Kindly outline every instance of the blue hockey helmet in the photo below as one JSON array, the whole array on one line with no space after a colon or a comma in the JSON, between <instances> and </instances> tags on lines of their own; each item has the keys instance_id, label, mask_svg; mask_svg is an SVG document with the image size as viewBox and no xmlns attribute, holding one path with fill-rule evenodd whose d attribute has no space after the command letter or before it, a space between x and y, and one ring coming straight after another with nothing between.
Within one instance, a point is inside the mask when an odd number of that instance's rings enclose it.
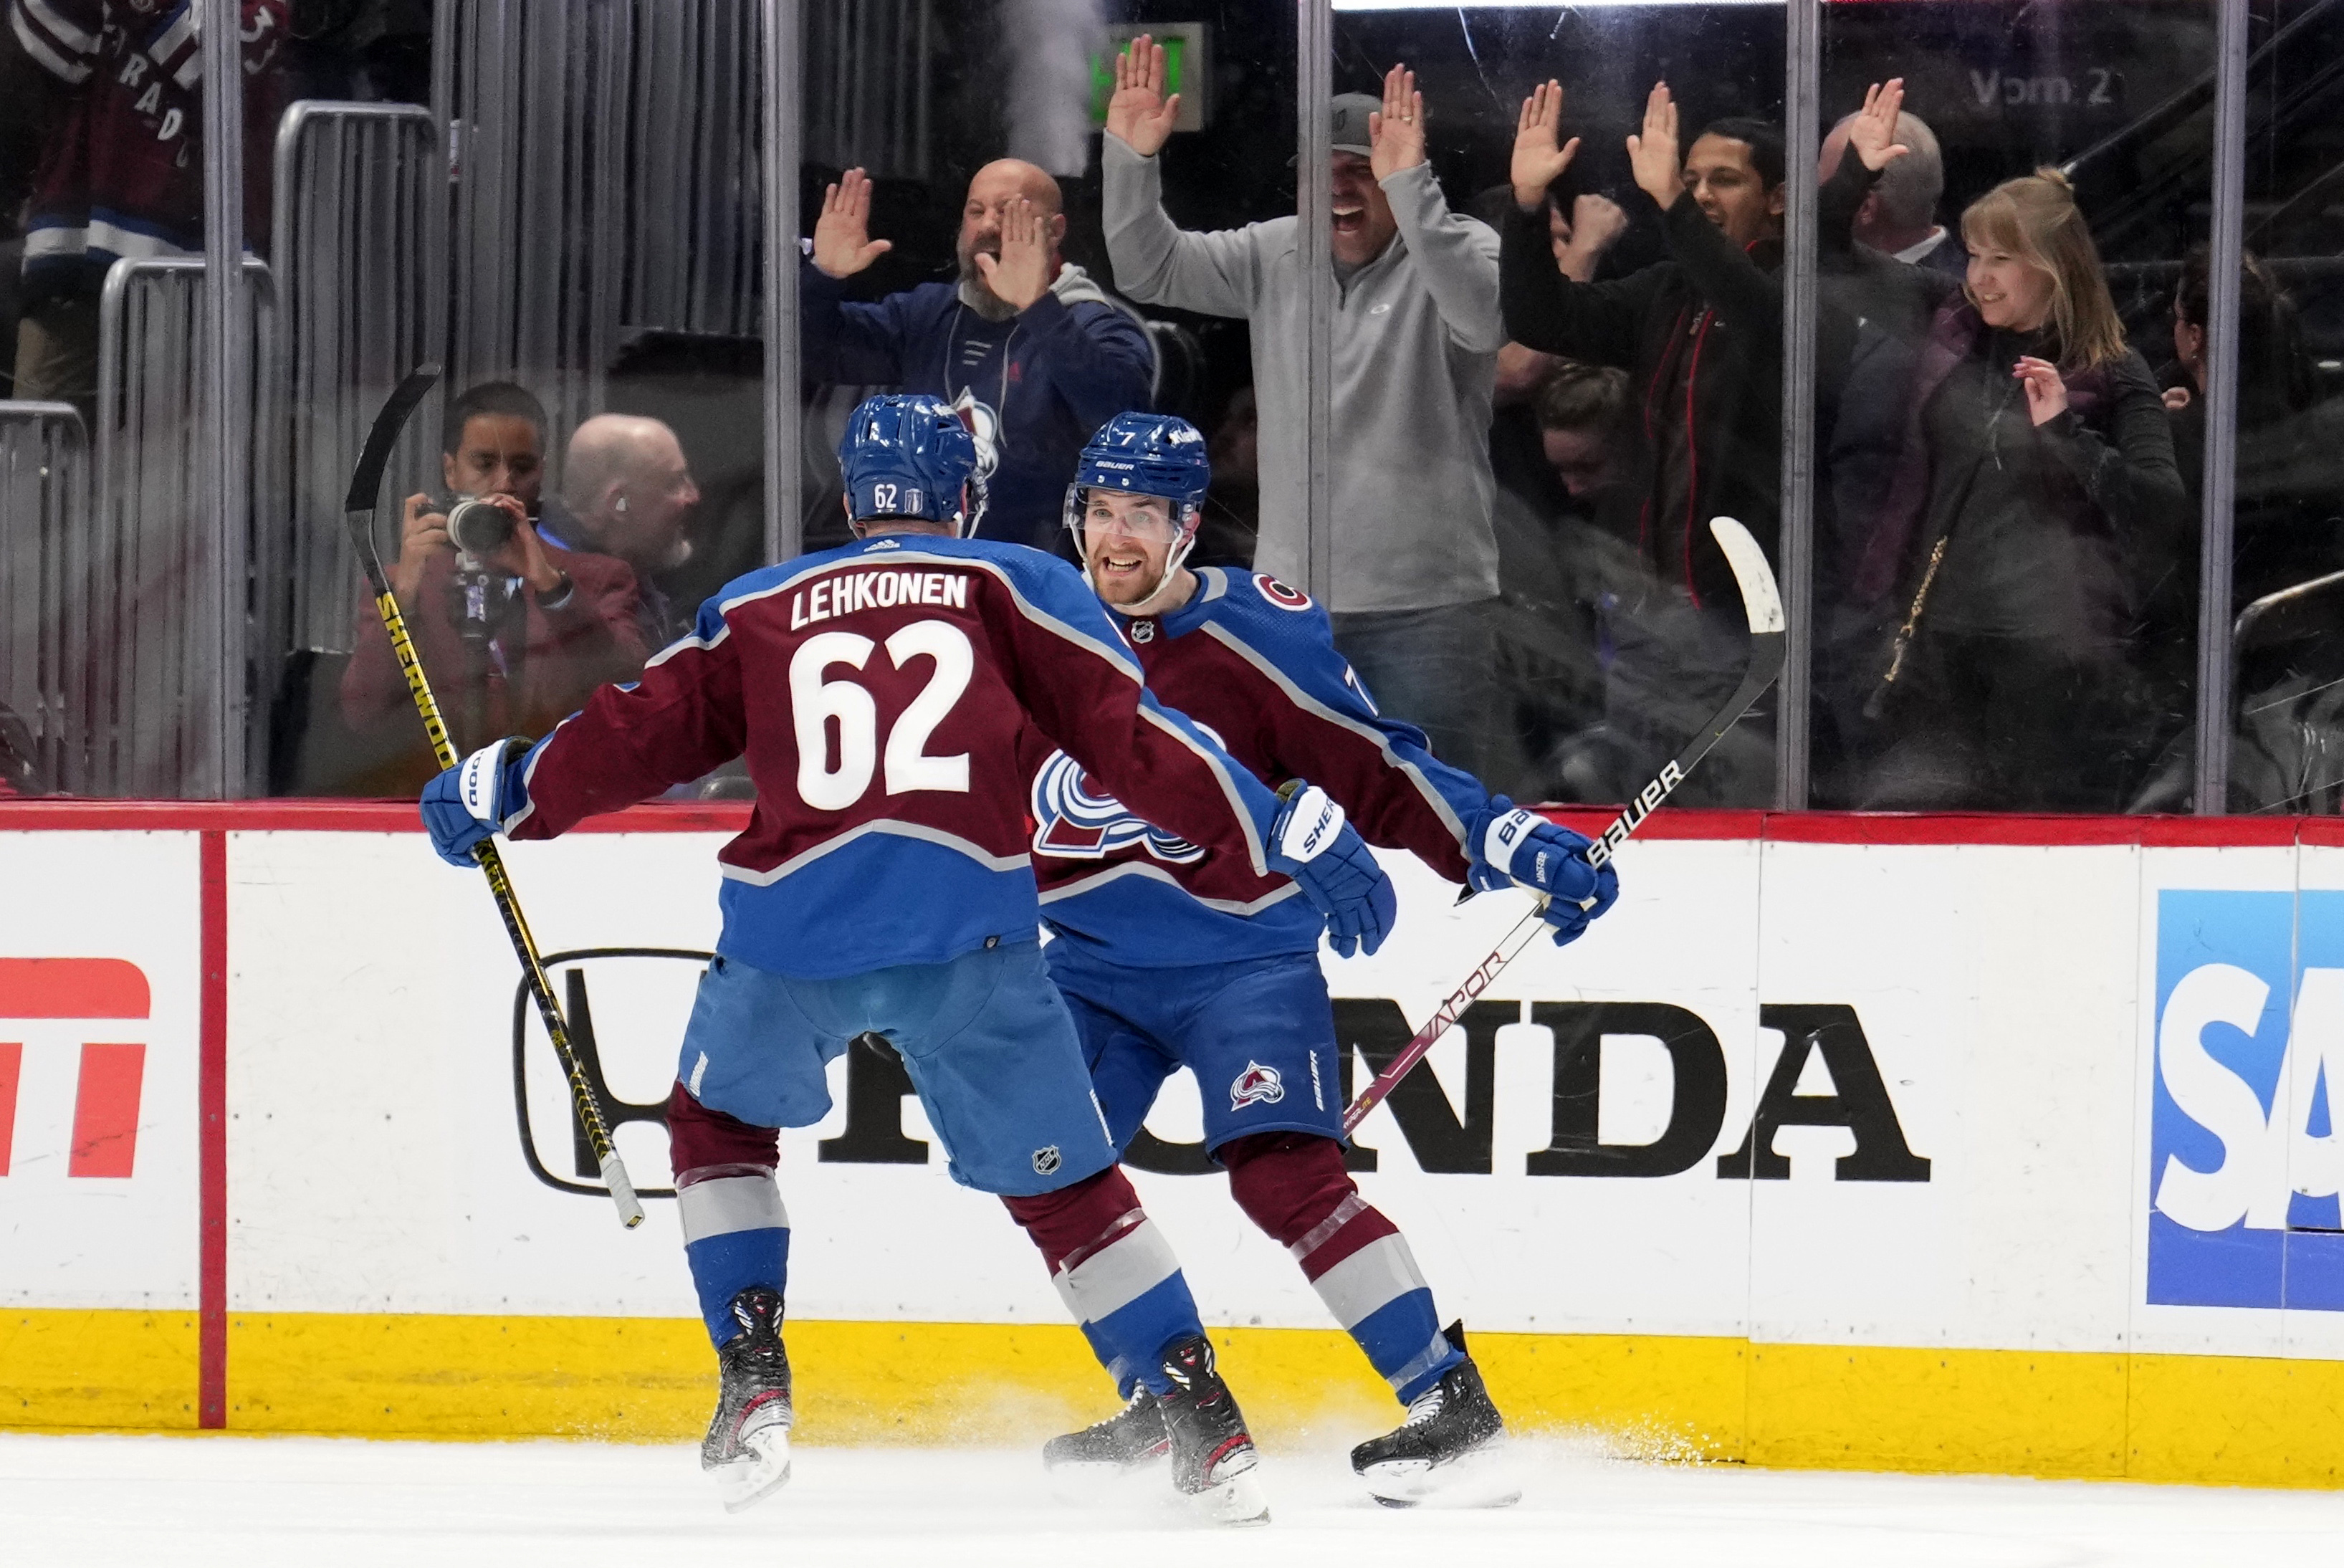
<instances>
[{"instance_id":1,"label":"blue hockey helmet","mask_svg":"<svg viewBox=\"0 0 2344 1568\"><path fill-rule=\"evenodd\" d=\"M1116 415L1101 427L1081 451L1065 505L1065 524L1076 537L1078 554L1088 561L1081 544L1088 492L1094 489L1163 498L1170 502L1170 550L1163 573L1150 592L1150 599L1170 581L1193 546L1211 475L1204 437L1188 422L1175 416L1129 411Z\"/></svg>"},{"instance_id":2,"label":"blue hockey helmet","mask_svg":"<svg viewBox=\"0 0 2344 1568\"><path fill-rule=\"evenodd\" d=\"M883 394L864 400L850 417L838 450L850 522L859 536L865 521L893 518L914 518L950 522L960 538L974 534L984 508L981 484L970 494L978 459L973 437L956 410L937 398L923 394Z\"/></svg>"}]
</instances>

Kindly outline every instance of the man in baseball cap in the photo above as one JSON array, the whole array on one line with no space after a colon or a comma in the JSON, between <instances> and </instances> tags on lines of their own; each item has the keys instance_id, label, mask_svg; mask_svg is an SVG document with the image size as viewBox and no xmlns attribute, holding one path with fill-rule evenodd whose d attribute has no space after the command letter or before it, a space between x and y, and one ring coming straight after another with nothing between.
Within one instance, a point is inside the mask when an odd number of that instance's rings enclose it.
<instances>
[{"instance_id":1,"label":"man in baseball cap","mask_svg":"<svg viewBox=\"0 0 2344 1568\"><path fill-rule=\"evenodd\" d=\"M1399 230L1389 200L1379 185L1372 163L1370 116L1381 114L1382 101L1374 95L1349 92L1332 99L1332 252L1339 268L1359 268L1380 255Z\"/></svg>"},{"instance_id":2,"label":"man in baseball cap","mask_svg":"<svg viewBox=\"0 0 2344 1568\"><path fill-rule=\"evenodd\" d=\"M1498 566L1489 438L1497 353L1507 339L1499 307L1498 236L1481 222L1450 209L1426 156L1424 100L1412 72L1400 63L1387 72L1381 95L1347 94L1331 100L1331 253L1338 286L1334 328L1331 573L1309 589L1330 611L1335 644L1383 713L1424 728L1440 759L1481 775L1510 779L1521 766L1495 695ZM1117 58L1103 145L1103 229L1117 287L1133 299L1250 321L1258 424L1260 529L1254 569L1294 582L1310 567L1304 427L1311 400L1299 350L1305 327L1295 214L1212 233L1180 229L1163 207L1160 157L1177 122L1178 96L1167 94L1165 50L1143 35Z\"/></svg>"}]
</instances>

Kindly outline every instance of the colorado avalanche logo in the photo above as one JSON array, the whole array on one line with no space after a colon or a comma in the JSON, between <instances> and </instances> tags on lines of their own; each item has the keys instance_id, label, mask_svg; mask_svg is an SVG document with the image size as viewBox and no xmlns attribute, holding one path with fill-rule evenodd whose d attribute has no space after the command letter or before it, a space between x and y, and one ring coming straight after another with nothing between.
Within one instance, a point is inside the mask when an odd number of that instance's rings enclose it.
<instances>
[{"instance_id":1,"label":"colorado avalanche logo","mask_svg":"<svg viewBox=\"0 0 2344 1568\"><path fill-rule=\"evenodd\" d=\"M1259 592L1271 604L1289 612L1299 612L1311 608L1312 601L1306 593L1266 574L1256 573L1253 580Z\"/></svg>"},{"instance_id":2,"label":"colorado avalanche logo","mask_svg":"<svg viewBox=\"0 0 2344 1568\"><path fill-rule=\"evenodd\" d=\"M953 402L952 407L970 433L976 450L976 464L973 477L980 481L988 480L997 468L999 460L999 420L995 410L975 397L970 389L965 388Z\"/></svg>"},{"instance_id":3,"label":"colorado avalanche logo","mask_svg":"<svg viewBox=\"0 0 2344 1568\"><path fill-rule=\"evenodd\" d=\"M1054 751L1036 774L1031 790L1030 804L1036 826L1033 844L1037 854L1068 859L1100 859L1137 845L1157 860L1187 865L1202 859L1207 851L1131 814L1122 803L1096 788L1076 762L1062 751Z\"/></svg>"},{"instance_id":4,"label":"colorado avalanche logo","mask_svg":"<svg viewBox=\"0 0 2344 1568\"><path fill-rule=\"evenodd\" d=\"M1246 1067L1232 1082L1230 1091L1231 1109L1234 1113L1251 1104L1281 1102L1285 1093L1281 1077L1275 1068L1249 1060Z\"/></svg>"}]
</instances>

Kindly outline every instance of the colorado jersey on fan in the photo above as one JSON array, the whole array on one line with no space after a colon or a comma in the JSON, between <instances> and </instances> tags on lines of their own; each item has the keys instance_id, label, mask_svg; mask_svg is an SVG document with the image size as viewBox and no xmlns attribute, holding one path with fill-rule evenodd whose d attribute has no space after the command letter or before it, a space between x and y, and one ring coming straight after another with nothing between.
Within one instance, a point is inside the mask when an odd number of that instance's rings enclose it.
<instances>
[{"instance_id":1,"label":"colorado jersey on fan","mask_svg":"<svg viewBox=\"0 0 2344 1568\"><path fill-rule=\"evenodd\" d=\"M1195 569L1199 589L1184 606L1160 616L1116 617L1157 699L1186 714L1268 785L1308 778L1342 804L1353 826L1372 845L1408 850L1453 882L1466 879L1465 824L1490 802L1479 780L1434 758L1416 727L1382 717L1333 645L1327 613L1305 594L1269 577L1208 567ZM1292 883L1146 821L1103 788L1067 754L1040 742L1033 745L1032 847L1045 921L1059 937L1104 949L1117 965L1165 967L1317 950L1325 924Z\"/></svg>"},{"instance_id":2,"label":"colorado jersey on fan","mask_svg":"<svg viewBox=\"0 0 2344 1568\"><path fill-rule=\"evenodd\" d=\"M1123 637L1073 567L1023 545L931 536L887 535L763 569L732 582L702 608L693 633L655 655L633 685L603 687L525 759L529 807L504 825L512 839L551 837L586 816L651 796L741 755L758 791L750 825L722 850L722 955L776 974L821 979L898 965L942 963L975 949L1036 940L1038 919L1025 805L1030 745L1059 746L1131 784L1231 867L1265 867L1278 800L1182 717L1155 703ZM908 498L887 493L874 504L912 510Z\"/></svg>"}]
</instances>

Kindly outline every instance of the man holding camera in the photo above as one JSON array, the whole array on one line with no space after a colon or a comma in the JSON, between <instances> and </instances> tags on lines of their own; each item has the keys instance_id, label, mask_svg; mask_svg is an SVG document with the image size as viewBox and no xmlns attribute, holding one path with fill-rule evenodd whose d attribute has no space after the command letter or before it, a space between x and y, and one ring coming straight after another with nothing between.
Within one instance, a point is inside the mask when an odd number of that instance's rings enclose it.
<instances>
[{"instance_id":1,"label":"man holding camera","mask_svg":"<svg viewBox=\"0 0 2344 1568\"><path fill-rule=\"evenodd\" d=\"M525 389L505 381L474 386L450 402L443 426L443 499L418 492L405 500L399 555L388 574L459 749L511 732L542 733L579 708L599 683L631 680L648 658L642 588L628 561L561 544L568 520L541 514L547 430L543 408ZM357 618L356 647L341 684L344 716L353 732L385 742L386 764L367 777L370 793L418 788L438 771L379 619L367 604Z\"/></svg>"}]
</instances>

